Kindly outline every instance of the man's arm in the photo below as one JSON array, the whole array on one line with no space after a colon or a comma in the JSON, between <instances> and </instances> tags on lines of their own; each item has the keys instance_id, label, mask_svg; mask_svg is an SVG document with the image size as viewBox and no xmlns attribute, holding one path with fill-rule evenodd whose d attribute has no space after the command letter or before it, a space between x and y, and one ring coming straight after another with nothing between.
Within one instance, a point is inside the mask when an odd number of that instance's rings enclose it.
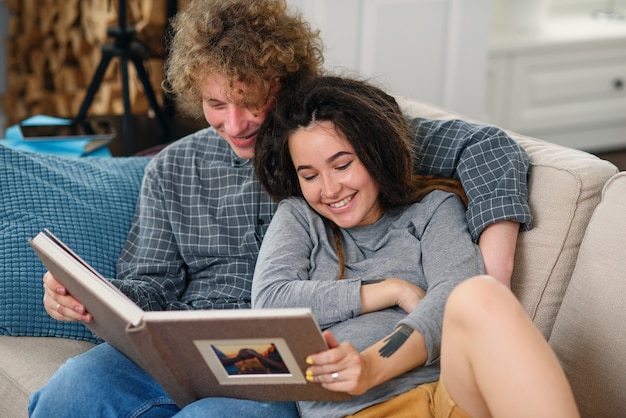
<instances>
[{"instance_id":1,"label":"man's arm","mask_svg":"<svg viewBox=\"0 0 626 418\"><path fill-rule=\"evenodd\" d=\"M514 257L519 230L520 228L518 223L513 221L500 221L486 227L480 237L478 243L482 253L485 267L485 272L504 284L510 288L511 277L514 264Z\"/></svg>"},{"instance_id":2,"label":"man's arm","mask_svg":"<svg viewBox=\"0 0 626 418\"><path fill-rule=\"evenodd\" d=\"M532 218L528 204L528 193L527 184L530 167L530 160L524 149L502 130L494 126L474 124L460 120L431 120L415 118L409 121L414 133L415 143L421 147L417 170L424 174L436 174L460 179L469 200L466 216L473 239L478 242L482 250L487 273L492 274L505 284L509 285L513 266L517 235L518 230L529 230L532 226Z\"/></svg>"},{"instance_id":3,"label":"man's arm","mask_svg":"<svg viewBox=\"0 0 626 418\"><path fill-rule=\"evenodd\" d=\"M154 164L149 164L144 177L134 219L125 244L117 264L117 278L111 281L145 311L176 309L182 310L191 308L178 300L185 288L185 277L184 264L180 254L169 223L169 215L164 207L164 198L161 193L158 177L155 173Z\"/></svg>"}]
</instances>

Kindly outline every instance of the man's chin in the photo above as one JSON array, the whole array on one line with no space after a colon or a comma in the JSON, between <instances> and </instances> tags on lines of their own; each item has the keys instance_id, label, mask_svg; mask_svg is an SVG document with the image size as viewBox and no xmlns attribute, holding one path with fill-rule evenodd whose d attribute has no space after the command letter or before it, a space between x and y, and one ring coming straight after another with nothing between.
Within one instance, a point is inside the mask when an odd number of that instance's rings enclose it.
<instances>
[{"instance_id":1,"label":"man's chin","mask_svg":"<svg viewBox=\"0 0 626 418\"><path fill-rule=\"evenodd\" d=\"M244 148L238 147L232 147L234 152L239 158L244 159L252 159L254 156L254 146L252 147L248 147Z\"/></svg>"},{"instance_id":2,"label":"man's chin","mask_svg":"<svg viewBox=\"0 0 626 418\"><path fill-rule=\"evenodd\" d=\"M256 137L243 141L233 140L228 141L235 154L240 158L245 159L252 159L254 155L255 144L256 142Z\"/></svg>"}]
</instances>

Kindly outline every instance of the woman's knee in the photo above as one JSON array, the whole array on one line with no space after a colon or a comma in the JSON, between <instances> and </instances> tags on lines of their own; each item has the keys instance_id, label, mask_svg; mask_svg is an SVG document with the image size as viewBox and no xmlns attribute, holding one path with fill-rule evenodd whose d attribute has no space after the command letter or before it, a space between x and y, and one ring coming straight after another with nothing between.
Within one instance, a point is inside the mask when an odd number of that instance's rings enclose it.
<instances>
[{"instance_id":1,"label":"woman's knee","mask_svg":"<svg viewBox=\"0 0 626 418\"><path fill-rule=\"evenodd\" d=\"M451 293L446 304L445 315L448 320L468 325L477 323L483 324L492 319L501 318L509 313L516 315L523 312L521 306L516 298L508 288L492 277L487 275L483 275L473 277L464 281L455 288Z\"/></svg>"}]
</instances>

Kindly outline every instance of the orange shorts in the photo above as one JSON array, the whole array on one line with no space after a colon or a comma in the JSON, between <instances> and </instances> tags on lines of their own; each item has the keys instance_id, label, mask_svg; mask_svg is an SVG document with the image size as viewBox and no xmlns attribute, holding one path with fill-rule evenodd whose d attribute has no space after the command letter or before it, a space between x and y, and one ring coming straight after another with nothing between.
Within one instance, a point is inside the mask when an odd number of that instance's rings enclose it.
<instances>
[{"instance_id":1,"label":"orange shorts","mask_svg":"<svg viewBox=\"0 0 626 418\"><path fill-rule=\"evenodd\" d=\"M412 390L399 395L384 402L373 405L349 416L351 418L370 418L393 417L446 418L470 418L462 409L460 409L450 397L445 387L444 383L440 380L439 382L434 382L421 385Z\"/></svg>"}]
</instances>

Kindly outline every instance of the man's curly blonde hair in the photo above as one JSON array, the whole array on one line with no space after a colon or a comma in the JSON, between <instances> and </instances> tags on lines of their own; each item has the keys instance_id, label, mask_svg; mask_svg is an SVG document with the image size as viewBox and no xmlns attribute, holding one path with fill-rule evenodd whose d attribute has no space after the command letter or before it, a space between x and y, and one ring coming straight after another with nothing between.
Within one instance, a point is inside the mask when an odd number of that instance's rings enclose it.
<instances>
[{"instance_id":1,"label":"man's curly blonde hair","mask_svg":"<svg viewBox=\"0 0 626 418\"><path fill-rule=\"evenodd\" d=\"M285 0L192 0L172 19L172 30L168 43L168 58L166 63L164 89L176 99L178 110L193 117L202 117L202 108L200 84L213 75L221 75L229 81L225 93L228 97L239 97L243 93L236 88L236 83L243 83L246 89L242 104L252 109L260 108L269 100L270 91L275 85L283 86L292 81L320 75L323 61L322 44L318 31L314 31L300 14L288 13Z\"/></svg>"}]
</instances>

